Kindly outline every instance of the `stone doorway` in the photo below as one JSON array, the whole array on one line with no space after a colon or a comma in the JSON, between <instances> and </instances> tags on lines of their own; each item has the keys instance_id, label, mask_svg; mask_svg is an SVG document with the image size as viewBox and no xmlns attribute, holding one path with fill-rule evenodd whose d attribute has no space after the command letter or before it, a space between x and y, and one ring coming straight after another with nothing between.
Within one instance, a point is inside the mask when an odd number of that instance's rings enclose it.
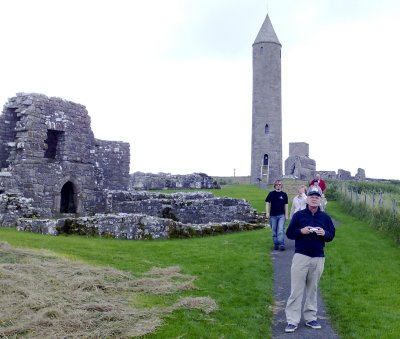
<instances>
[{"instance_id":1,"label":"stone doorway","mask_svg":"<svg viewBox=\"0 0 400 339\"><path fill-rule=\"evenodd\" d=\"M73 183L71 181L67 181L63 186L61 190L60 212L61 213L77 213L77 199L76 190Z\"/></svg>"},{"instance_id":2,"label":"stone doorway","mask_svg":"<svg viewBox=\"0 0 400 339\"><path fill-rule=\"evenodd\" d=\"M263 166L268 166L269 164L269 159L268 154L264 154L263 161Z\"/></svg>"}]
</instances>

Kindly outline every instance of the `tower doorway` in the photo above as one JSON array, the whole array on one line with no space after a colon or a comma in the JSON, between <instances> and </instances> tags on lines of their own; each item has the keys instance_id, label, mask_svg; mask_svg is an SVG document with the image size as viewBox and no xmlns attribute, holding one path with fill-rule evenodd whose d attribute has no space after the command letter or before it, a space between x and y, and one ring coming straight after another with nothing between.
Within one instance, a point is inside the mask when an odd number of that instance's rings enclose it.
<instances>
[{"instance_id":1,"label":"tower doorway","mask_svg":"<svg viewBox=\"0 0 400 339\"><path fill-rule=\"evenodd\" d=\"M267 166L269 165L269 161L268 154L264 154L263 161L263 166Z\"/></svg>"},{"instance_id":2,"label":"tower doorway","mask_svg":"<svg viewBox=\"0 0 400 339\"><path fill-rule=\"evenodd\" d=\"M77 207L76 194L73 183L70 180L63 185L61 192L60 213L76 213L77 211Z\"/></svg>"}]
</instances>

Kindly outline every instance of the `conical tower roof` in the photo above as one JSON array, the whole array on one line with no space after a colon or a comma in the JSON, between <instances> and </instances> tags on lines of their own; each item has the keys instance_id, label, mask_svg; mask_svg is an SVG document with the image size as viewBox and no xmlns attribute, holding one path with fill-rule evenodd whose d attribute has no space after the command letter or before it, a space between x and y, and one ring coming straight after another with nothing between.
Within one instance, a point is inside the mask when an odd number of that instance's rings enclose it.
<instances>
[{"instance_id":1,"label":"conical tower roof","mask_svg":"<svg viewBox=\"0 0 400 339\"><path fill-rule=\"evenodd\" d=\"M271 43L275 43L281 45L278 39L271 22L269 17L268 14L267 15L261 28L253 44L264 43L266 42Z\"/></svg>"}]
</instances>

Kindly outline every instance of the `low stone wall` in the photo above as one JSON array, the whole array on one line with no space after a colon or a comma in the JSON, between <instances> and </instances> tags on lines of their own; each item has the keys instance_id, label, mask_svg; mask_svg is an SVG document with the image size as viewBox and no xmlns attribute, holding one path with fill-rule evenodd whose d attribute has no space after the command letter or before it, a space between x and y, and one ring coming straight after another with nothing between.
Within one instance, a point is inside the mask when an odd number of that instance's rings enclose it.
<instances>
[{"instance_id":1,"label":"low stone wall","mask_svg":"<svg viewBox=\"0 0 400 339\"><path fill-rule=\"evenodd\" d=\"M17 230L51 235L68 234L76 234L90 236L96 235L104 237L110 237L130 240L183 238L203 236L227 233L231 232L258 229L266 226L263 223L253 224L242 221L236 221L216 223L200 224L186 224L168 219L149 216L142 214L132 214L121 213L113 215L97 214L92 217L69 218L57 219L41 219L19 218L17 225Z\"/></svg>"},{"instance_id":2,"label":"low stone wall","mask_svg":"<svg viewBox=\"0 0 400 339\"><path fill-rule=\"evenodd\" d=\"M53 235L64 234L75 234L89 236L113 237L123 239L159 239L180 238L220 234L230 232L256 229L265 227L266 221L246 200L225 197L221 198L215 197L211 192L178 192L170 194L142 191L118 191L104 190L107 213L101 213L90 216L82 216L65 214L58 218L50 218L51 214L31 207L32 199L27 199L18 194L13 195L7 194L0 194L0 218L1 226L17 226L17 230Z\"/></svg>"},{"instance_id":3,"label":"low stone wall","mask_svg":"<svg viewBox=\"0 0 400 339\"><path fill-rule=\"evenodd\" d=\"M232 176L228 177L213 177L217 182L220 186L237 184L250 185L251 183L250 176Z\"/></svg>"},{"instance_id":4,"label":"low stone wall","mask_svg":"<svg viewBox=\"0 0 400 339\"><path fill-rule=\"evenodd\" d=\"M196 173L185 175L174 175L167 173L160 173L156 174L150 173L136 172L130 175L129 190L152 190L175 189L220 189L220 185L211 177L203 173Z\"/></svg>"},{"instance_id":5,"label":"low stone wall","mask_svg":"<svg viewBox=\"0 0 400 339\"><path fill-rule=\"evenodd\" d=\"M257 213L246 200L226 197L214 197L213 193L205 192L180 192L168 194L162 193L143 191L114 191L108 190L106 200L107 208L107 212L128 213L140 213L156 217L166 218L184 223L199 224L205 224L211 222L227 222L235 220L239 220L251 223L255 221Z\"/></svg>"}]
</instances>

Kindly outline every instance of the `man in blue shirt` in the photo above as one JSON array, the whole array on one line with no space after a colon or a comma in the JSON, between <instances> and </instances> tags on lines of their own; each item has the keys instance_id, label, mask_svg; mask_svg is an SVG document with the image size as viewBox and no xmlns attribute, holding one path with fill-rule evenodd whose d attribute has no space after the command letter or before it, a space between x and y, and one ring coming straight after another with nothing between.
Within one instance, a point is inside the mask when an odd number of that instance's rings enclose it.
<instances>
[{"instance_id":1,"label":"man in blue shirt","mask_svg":"<svg viewBox=\"0 0 400 339\"><path fill-rule=\"evenodd\" d=\"M296 330L301 318L302 312L305 321L305 325L315 329L320 329L321 325L317 320L317 294L318 284L324 268L324 247L326 242L332 241L335 235L335 228L331 218L324 212L320 208L321 193L317 190L310 190L307 195L307 205L306 209L296 212L293 216L287 230L286 234L289 239L295 240L295 253L293 257L291 269L291 294L287 302L285 311L288 324L284 331L290 333ZM304 290L306 288L306 299L302 310L302 302Z\"/></svg>"}]
</instances>

